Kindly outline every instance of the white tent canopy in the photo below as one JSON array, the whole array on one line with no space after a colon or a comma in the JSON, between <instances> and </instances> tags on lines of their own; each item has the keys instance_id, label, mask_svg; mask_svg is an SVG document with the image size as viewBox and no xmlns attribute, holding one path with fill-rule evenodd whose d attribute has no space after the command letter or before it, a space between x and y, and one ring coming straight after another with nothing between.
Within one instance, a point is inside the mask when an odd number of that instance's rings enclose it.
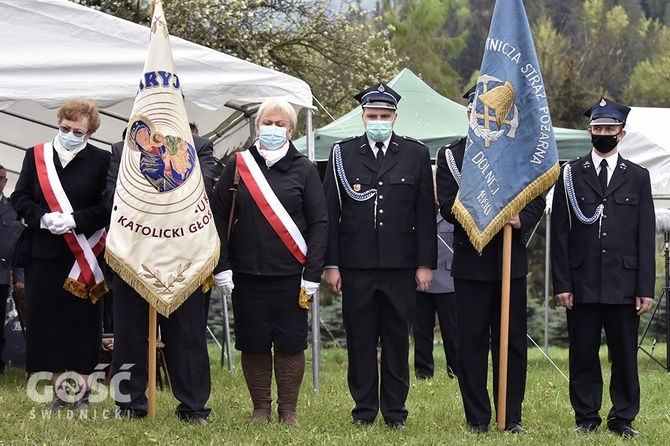
<instances>
[{"instance_id":1,"label":"white tent canopy","mask_svg":"<svg viewBox=\"0 0 670 446\"><path fill-rule=\"evenodd\" d=\"M670 209L670 140L665 132L665 126L670 120L670 109L664 108L642 107L632 107L625 126L626 135L619 144L618 150L621 156L647 168L650 174L653 195L656 209Z\"/></svg>"},{"instance_id":2,"label":"white tent canopy","mask_svg":"<svg viewBox=\"0 0 670 446\"><path fill-rule=\"evenodd\" d=\"M0 43L2 57L0 68L0 161L10 172L6 195L12 192L27 147L54 138L56 131L56 109L67 100L76 97L86 97L96 101L103 115L101 128L92 137L93 143L104 148L121 139L141 77L149 42L149 28L64 0L0 0ZM312 107L311 89L305 82L279 72L261 67L176 37L171 36L171 45L176 68L185 98L189 120L198 124L200 135L212 138L215 143L215 156L219 158L246 142L250 133L248 119L260 102L269 97L282 97L299 109ZM166 16L169 27L171 14L167 9Z\"/></svg>"}]
</instances>

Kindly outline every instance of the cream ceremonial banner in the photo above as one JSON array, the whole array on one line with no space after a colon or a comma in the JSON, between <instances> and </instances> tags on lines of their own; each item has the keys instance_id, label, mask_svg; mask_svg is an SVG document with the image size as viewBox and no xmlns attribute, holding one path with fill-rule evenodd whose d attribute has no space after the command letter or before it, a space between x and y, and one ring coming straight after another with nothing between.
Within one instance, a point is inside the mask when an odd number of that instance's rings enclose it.
<instances>
[{"instance_id":1,"label":"cream ceremonial banner","mask_svg":"<svg viewBox=\"0 0 670 446\"><path fill-rule=\"evenodd\" d=\"M210 208L183 101L180 80L175 71L166 21L160 1L155 1L150 31L149 51L128 127L119 169L105 257L111 267L162 315L167 316L176 309L200 286L210 277L219 257L220 243Z\"/></svg>"}]
</instances>

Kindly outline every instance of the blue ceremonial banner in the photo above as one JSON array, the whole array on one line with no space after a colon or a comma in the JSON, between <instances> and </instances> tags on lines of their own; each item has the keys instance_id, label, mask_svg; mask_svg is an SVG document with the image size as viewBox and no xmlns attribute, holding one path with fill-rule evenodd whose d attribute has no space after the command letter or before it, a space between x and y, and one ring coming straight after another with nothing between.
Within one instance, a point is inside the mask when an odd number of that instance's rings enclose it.
<instances>
[{"instance_id":1,"label":"blue ceremonial banner","mask_svg":"<svg viewBox=\"0 0 670 446\"><path fill-rule=\"evenodd\" d=\"M527 18L522 0L500 0L496 3L486 44L470 120L465 154L461 171L461 186L452 211L467 232L474 247L480 252L508 221L528 203L555 183L559 173L558 156L546 94Z\"/></svg>"}]
</instances>

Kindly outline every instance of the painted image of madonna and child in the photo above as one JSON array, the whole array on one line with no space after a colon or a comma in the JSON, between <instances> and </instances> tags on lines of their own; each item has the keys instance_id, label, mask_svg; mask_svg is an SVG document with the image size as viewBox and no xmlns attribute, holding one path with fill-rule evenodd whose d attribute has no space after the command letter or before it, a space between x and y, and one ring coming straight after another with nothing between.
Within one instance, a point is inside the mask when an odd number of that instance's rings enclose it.
<instances>
[{"instance_id":1,"label":"painted image of madonna and child","mask_svg":"<svg viewBox=\"0 0 670 446\"><path fill-rule=\"evenodd\" d=\"M195 165L196 154L193 146L180 136L166 135L156 131L150 120L145 117L141 116L131 121L127 138L128 146L140 152L140 171L144 176L154 187L158 192L167 192L177 188L189 178Z\"/></svg>"}]
</instances>

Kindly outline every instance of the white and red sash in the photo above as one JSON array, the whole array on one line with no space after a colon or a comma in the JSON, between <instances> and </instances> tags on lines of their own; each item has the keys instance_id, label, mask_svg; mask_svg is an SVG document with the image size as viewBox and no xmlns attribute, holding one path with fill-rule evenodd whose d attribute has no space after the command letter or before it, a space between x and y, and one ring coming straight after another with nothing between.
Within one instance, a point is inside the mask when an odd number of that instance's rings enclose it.
<instances>
[{"instance_id":1,"label":"white and red sash","mask_svg":"<svg viewBox=\"0 0 670 446\"><path fill-rule=\"evenodd\" d=\"M304 266L306 263L307 245L299 229L279 200L261 171L252 154L247 150L242 152L238 152L236 156L237 167L241 177L259 208L282 241L298 261Z\"/></svg>"},{"instance_id":2,"label":"white and red sash","mask_svg":"<svg viewBox=\"0 0 670 446\"><path fill-rule=\"evenodd\" d=\"M83 234L67 233L63 235L76 260L64 284L64 289L81 298L89 298L94 302L107 291L102 271L96 258L103 250L105 245L105 229L99 229L88 240ZM53 147L52 142L36 145L34 150L37 175L41 189L51 211L70 214L74 211L64 190L56 171L53 155Z\"/></svg>"}]
</instances>

